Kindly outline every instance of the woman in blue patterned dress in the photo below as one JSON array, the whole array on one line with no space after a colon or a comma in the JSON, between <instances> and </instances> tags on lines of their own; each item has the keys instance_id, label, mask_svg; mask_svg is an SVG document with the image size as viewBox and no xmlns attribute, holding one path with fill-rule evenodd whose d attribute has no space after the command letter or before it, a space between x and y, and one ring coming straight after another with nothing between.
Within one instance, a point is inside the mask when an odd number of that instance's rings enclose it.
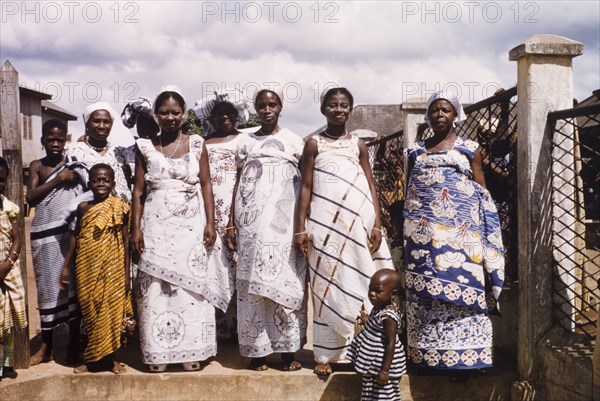
<instances>
[{"instance_id":1,"label":"woman in blue patterned dress","mask_svg":"<svg viewBox=\"0 0 600 401\"><path fill-rule=\"evenodd\" d=\"M504 279L503 245L497 211L485 184L482 168L482 155L477 143L457 136L453 125L465 119L462 107L455 95L438 91L429 98L425 118L434 135L407 149L410 178L404 210L404 226L407 302L407 323L409 355L413 362L424 367L439 369L461 369L451 376L454 382L468 379L465 370L492 366L492 325L487 313L495 307Z\"/></svg>"}]
</instances>

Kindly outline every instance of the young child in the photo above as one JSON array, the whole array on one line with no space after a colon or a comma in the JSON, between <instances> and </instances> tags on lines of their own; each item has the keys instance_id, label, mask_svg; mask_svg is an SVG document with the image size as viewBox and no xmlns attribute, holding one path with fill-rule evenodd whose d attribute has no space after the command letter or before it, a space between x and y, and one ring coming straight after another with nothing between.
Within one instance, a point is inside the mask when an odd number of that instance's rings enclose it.
<instances>
[{"instance_id":1,"label":"young child","mask_svg":"<svg viewBox=\"0 0 600 401\"><path fill-rule=\"evenodd\" d=\"M110 195L115 185L115 177L113 169L107 164L100 163L93 166L89 171L90 181L89 186L93 194L93 200L81 203L77 210L77 226L72 234L61 277L61 285L69 284L69 265L76 251L76 276L78 297L88 338L88 342L84 354L84 365L75 368L74 373L109 370L116 374L124 373L127 369L115 360L115 353L121 344L121 330L123 321L132 315L129 282L129 238L128 225L129 207L126 202Z\"/></svg>"},{"instance_id":2,"label":"young child","mask_svg":"<svg viewBox=\"0 0 600 401\"><path fill-rule=\"evenodd\" d=\"M44 158L31 162L29 169L29 178L27 186L27 202L36 208L30 231L33 265L35 274L42 333L42 345L39 351L31 357L30 364L35 365L53 360L53 329L63 322L69 322L69 341L67 359L67 364L80 363L79 346L81 317L76 295L74 265L69 266L70 277L69 284L62 290L56 286L61 274L64 258L69 242L68 224L63 217L64 209L83 189L78 177L65 161L63 153L67 137L67 127L61 120L52 119L43 123L41 142L47 154Z\"/></svg>"},{"instance_id":3,"label":"young child","mask_svg":"<svg viewBox=\"0 0 600 401\"><path fill-rule=\"evenodd\" d=\"M400 395L399 382L402 375L406 373L406 362L404 350L397 334L401 321L401 314L396 305L392 300L392 296L397 296L400 286L400 276L396 271L389 269L377 270L370 280L368 296L373 308L367 319L364 313L361 317L366 327L354 338L346 357L354 363L356 371L362 375L362 389L361 400L387 400L400 401Z\"/></svg>"},{"instance_id":4,"label":"young child","mask_svg":"<svg viewBox=\"0 0 600 401\"><path fill-rule=\"evenodd\" d=\"M27 327L25 296L25 290L21 276L19 260L19 255L22 243L18 222L19 207L3 195L7 182L9 171L8 162L0 156L0 379L13 371L14 353L14 339L15 331Z\"/></svg>"},{"instance_id":5,"label":"young child","mask_svg":"<svg viewBox=\"0 0 600 401\"><path fill-rule=\"evenodd\" d=\"M294 243L297 250L307 255L314 309L313 320L313 346L316 365L313 372L323 377L332 373L331 363L347 363L345 355L354 335L354 320L364 302L370 277L380 268L394 268L387 243L382 237L380 206L371 172L366 144L357 137L347 132L346 127L354 102L352 94L345 88L332 88L321 97L321 113L327 118L327 128L306 141L302 155L301 168L302 181L297 208Z\"/></svg>"}]
</instances>

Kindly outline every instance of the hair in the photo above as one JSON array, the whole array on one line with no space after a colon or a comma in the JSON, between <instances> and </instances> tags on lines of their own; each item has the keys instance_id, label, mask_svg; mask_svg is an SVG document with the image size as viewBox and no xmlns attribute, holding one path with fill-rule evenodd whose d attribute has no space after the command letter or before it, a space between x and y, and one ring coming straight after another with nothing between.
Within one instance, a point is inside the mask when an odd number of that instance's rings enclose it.
<instances>
[{"instance_id":1,"label":"hair","mask_svg":"<svg viewBox=\"0 0 600 401\"><path fill-rule=\"evenodd\" d=\"M251 168L255 168L257 171L256 177L259 178L261 177L263 172L263 168L262 164L259 160L255 159L250 159L244 166L243 170L246 171L246 170Z\"/></svg>"},{"instance_id":2,"label":"hair","mask_svg":"<svg viewBox=\"0 0 600 401\"><path fill-rule=\"evenodd\" d=\"M10 171L10 169L7 160L2 157L0 157L0 168L6 169L5 170L8 175Z\"/></svg>"},{"instance_id":3,"label":"hair","mask_svg":"<svg viewBox=\"0 0 600 401\"><path fill-rule=\"evenodd\" d=\"M268 89L261 89L256 95L254 101L254 105L256 108L256 105L260 96L265 92L269 92L275 95L276 98L278 102L279 106L282 106L282 100L279 94L272 90Z\"/></svg>"},{"instance_id":4,"label":"hair","mask_svg":"<svg viewBox=\"0 0 600 401\"><path fill-rule=\"evenodd\" d=\"M140 111L136 119L136 131L139 136L145 138L156 136L160 130L160 129L153 116L151 110L145 109Z\"/></svg>"},{"instance_id":5,"label":"hair","mask_svg":"<svg viewBox=\"0 0 600 401\"><path fill-rule=\"evenodd\" d=\"M238 110L235 107L232 103L225 101L221 101L214 106L210 114L211 118L216 116L218 112L223 112L227 115L235 115L234 121L235 120L236 120L239 114Z\"/></svg>"},{"instance_id":6,"label":"hair","mask_svg":"<svg viewBox=\"0 0 600 401\"><path fill-rule=\"evenodd\" d=\"M102 170L106 170L110 172L114 181L115 177L115 173L112 167L109 165L105 163L99 163L94 165L90 168L89 173L90 181L93 174L94 175L97 171Z\"/></svg>"},{"instance_id":7,"label":"hair","mask_svg":"<svg viewBox=\"0 0 600 401\"><path fill-rule=\"evenodd\" d=\"M350 91L343 87L335 87L337 88L332 88L327 91L323 97L320 108L321 113L324 115L327 102L330 97L336 94L341 94L347 96L349 100L350 104L350 108L353 108L354 101L353 96L350 92Z\"/></svg>"},{"instance_id":8,"label":"hair","mask_svg":"<svg viewBox=\"0 0 600 401\"><path fill-rule=\"evenodd\" d=\"M185 101L179 93L171 91L165 91L160 93L156 99L153 110L154 114L158 114L158 111L163 102L168 99L172 98L179 104L185 114L186 110L185 109Z\"/></svg>"},{"instance_id":9,"label":"hair","mask_svg":"<svg viewBox=\"0 0 600 401\"><path fill-rule=\"evenodd\" d=\"M50 119L43 124L42 129L42 137L44 137L48 134L51 129L57 128L64 132L65 136L67 134L68 128L67 130L67 126L63 121L56 119Z\"/></svg>"}]
</instances>

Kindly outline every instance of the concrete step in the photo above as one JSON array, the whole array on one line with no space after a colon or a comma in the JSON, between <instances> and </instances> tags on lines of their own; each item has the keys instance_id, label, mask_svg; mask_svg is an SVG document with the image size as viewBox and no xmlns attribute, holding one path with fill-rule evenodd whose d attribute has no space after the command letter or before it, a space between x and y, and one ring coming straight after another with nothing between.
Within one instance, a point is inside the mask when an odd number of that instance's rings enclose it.
<instances>
[{"instance_id":1,"label":"concrete step","mask_svg":"<svg viewBox=\"0 0 600 401\"><path fill-rule=\"evenodd\" d=\"M235 344L220 345L218 356L199 372L184 372L180 366L171 365L166 373L149 373L146 367L141 363L139 349L135 343L119 353L119 360L127 365L128 372L118 376L108 372L73 375L72 368L64 365L64 350L57 349L57 360L17 372L17 378L5 378L0 383L0 401L48 400L67 401L128 400L159 401L170 400L254 401L261 400L279 400L299 401L314 400L331 401L360 400L361 383L360 378L348 365L334 366L337 371L325 380L319 378L312 371L314 364L311 350L302 350L296 355L305 368L295 372L285 372L281 370L281 360L276 356L269 357L270 370L256 373L247 369L249 359L240 357ZM485 372L474 372L467 383L452 383L446 374L413 372L401 379L401 395L403 401L454 400L510 400L510 389L516 378L513 367L500 357L497 366Z\"/></svg>"}]
</instances>

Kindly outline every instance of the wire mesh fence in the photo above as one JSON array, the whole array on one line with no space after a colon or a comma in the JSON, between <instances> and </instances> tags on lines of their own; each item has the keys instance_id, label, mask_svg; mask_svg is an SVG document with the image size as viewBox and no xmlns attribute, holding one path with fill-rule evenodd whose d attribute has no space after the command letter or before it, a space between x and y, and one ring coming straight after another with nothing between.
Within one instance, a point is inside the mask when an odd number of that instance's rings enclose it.
<instances>
[{"instance_id":1,"label":"wire mesh fence","mask_svg":"<svg viewBox=\"0 0 600 401\"><path fill-rule=\"evenodd\" d=\"M590 339L594 339L596 332L597 310L600 299L599 283L600 275L600 104L549 113L548 128L552 134L552 239L554 265L553 288L553 317L555 322L567 330L581 334Z\"/></svg>"}]
</instances>

